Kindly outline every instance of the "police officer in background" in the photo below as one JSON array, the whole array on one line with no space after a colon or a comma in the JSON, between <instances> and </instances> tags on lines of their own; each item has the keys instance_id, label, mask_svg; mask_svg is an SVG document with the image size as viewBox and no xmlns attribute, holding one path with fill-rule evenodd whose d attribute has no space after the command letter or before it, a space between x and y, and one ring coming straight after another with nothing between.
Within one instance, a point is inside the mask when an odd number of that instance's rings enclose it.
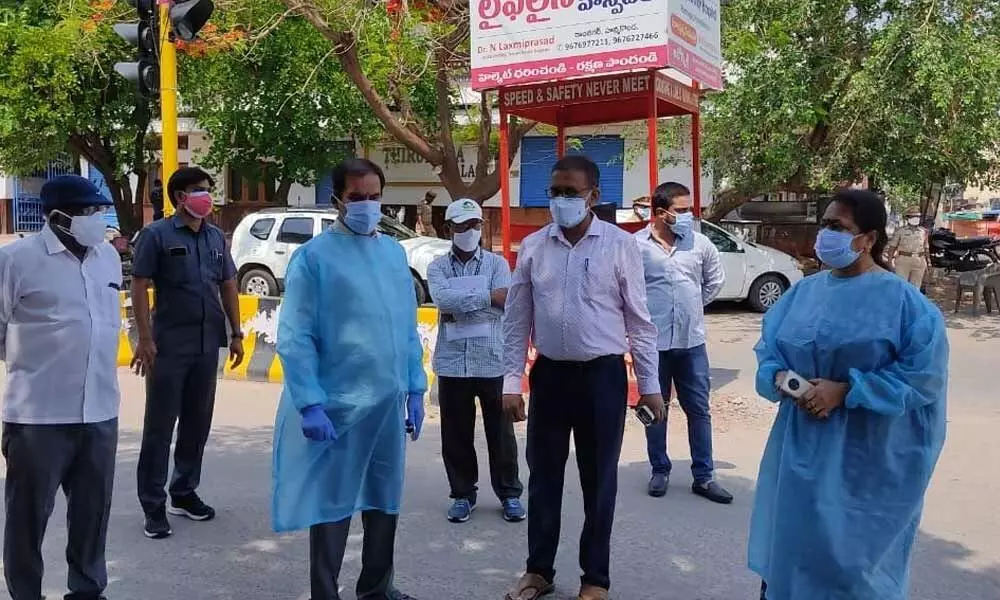
<instances>
[{"instance_id":1,"label":"police officer in background","mask_svg":"<svg viewBox=\"0 0 1000 600\"><path fill-rule=\"evenodd\" d=\"M929 241L927 232L921 225L921 214L918 208L907 211L905 219L906 224L895 231L887 246L887 250L894 265L895 272L918 288L922 288L924 276L929 265Z\"/></svg>"},{"instance_id":2,"label":"police officer in background","mask_svg":"<svg viewBox=\"0 0 1000 600\"><path fill-rule=\"evenodd\" d=\"M67 598L99 600L107 584L105 545L111 504L118 433L119 390L117 380L117 352L120 328L121 263L117 251L105 241L105 223L101 211L112 204L89 180L75 175L56 177L41 188L41 202L48 221L39 234L19 240L0 249L0 358L7 363L7 381L3 410L2 454L6 460L3 568L9 594L13 600L40 600L43 574L42 540L60 486L66 495L68 586Z\"/></svg>"},{"instance_id":3,"label":"police officer in background","mask_svg":"<svg viewBox=\"0 0 1000 600\"><path fill-rule=\"evenodd\" d=\"M168 537L172 532L165 512L198 521L212 520L216 512L195 493L200 481L203 455L213 416L220 347L228 347L234 368L243 361L243 334L240 329L236 270L222 230L204 220L211 214L213 179L200 168L190 167L177 170L168 182L167 198L176 209L175 215L150 224L139 237L135 251L132 290L132 299L139 339L131 366L146 379L146 408L140 456L137 467L138 496L145 515L145 536L155 539ZM173 475L169 488L171 507L166 507L167 495L164 490L167 481L170 447L175 425L177 429ZM151 319L148 295L150 285L155 289L156 309Z\"/></svg>"}]
</instances>

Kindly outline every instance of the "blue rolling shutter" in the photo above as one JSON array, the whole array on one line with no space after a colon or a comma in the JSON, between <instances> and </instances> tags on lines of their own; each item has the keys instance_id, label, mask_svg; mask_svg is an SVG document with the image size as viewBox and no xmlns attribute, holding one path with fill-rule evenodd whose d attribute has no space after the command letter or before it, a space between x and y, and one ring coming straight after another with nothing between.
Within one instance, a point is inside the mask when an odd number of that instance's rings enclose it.
<instances>
[{"instance_id":1,"label":"blue rolling shutter","mask_svg":"<svg viewBox=\"0 0 1000 600\"><path fill-rule=\"evenodd\" d=\"M88 178L93 184L99 188L101 194L107 198L111 199L111 194L104 177L94 165L88 163L87 167L88 173ZM104 219L108 225L117 229L120 227L118 217L116 211L116 207L112 206L104 213Z\"/></svg>"},{"instance_id":2,"label":"blue rolling shutter","mask_svg":"<svg viewBox=\"0 0 1000 600\"><path fill-rule=\"evenodd\" d=\"M315 189L315 204L318 206L329 206L332 202L331 198L333 190L332 173L328 170L316 184Z\"/></svg>"},{"instance_id":3,"label":"blue rolling shutter","mask_svg":"<svg viewBox=\"0 0 1000 600\"><path fill-rule=\"evenodd\" d=\"M624 139L618 136L605 136L571 136L581 143L567 140L567 154L583 154L589 157L598 165L601 175L601 202L613 202L619 207L623 207L624 155ZM521 145L520 182L520 207L548 207L547 190L549 186L552 166L556 161L556 146L554 137L533 136L524 138Z\"/></svg>"}]
</instances>

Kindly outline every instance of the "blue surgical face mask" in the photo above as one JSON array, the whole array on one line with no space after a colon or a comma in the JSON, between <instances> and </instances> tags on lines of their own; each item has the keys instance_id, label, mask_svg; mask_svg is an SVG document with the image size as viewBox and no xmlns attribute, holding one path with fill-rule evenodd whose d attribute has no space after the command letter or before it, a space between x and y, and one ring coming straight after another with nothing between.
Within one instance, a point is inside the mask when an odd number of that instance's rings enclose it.
<instances>
[{"instance_id":1,"label":"blue surgical face mask","mask_svg":"<svg viewBox=\"0 0 1000 600\"><path fill-rule=\"evenodd\" d=\"M648 207L637 207L636 212L639 217L644 221L649 221L651 214L651 209Z\"/></svg>"},{"instance_id":2,"label":"blue surgical face mask","mask_svg":"<svg viewBox=\"0 0 1000 600\"><path fill-rule=\"evenodd\" d=\"M560 227L566 229L570 229L580 224L586 218L588 211L585 199L580 197L570 197L561 196L550 199L550 209L554 222Z\"/></svg>"},{"instance_id":3,"label":"blue surgical face mask","mask_svg":"<svg viewBox=\"0 0 1000 600\"><path fill-rule=\"evenodd\" d=\"M835 269L844 269L854 264L860 257L860 251L854 250L852 246L855 234L844 231L836 231L826 228L819 230L815 246L816 255L823 264Z\"/></svg>"},{"instance_id":4,"label":"blue surgical face mask","mask_svg":"<svg viewBox=\"0 0 1000 600\"><path fill-rule=\"evenodd\" d=\"M674 213L675 222L670 224L670 227L674 234L679 237L684 238L691 234L694 222L694 215L691 213Z\"/></svg>"},{"instance_id":5,"label":"blue surgical face mask","mask_svg":"<svg viewBox=\"0 0 1000 600\"><path fill-rule=\"evenodd\" d=\"M363 235L370 235L375 231L381 218L381 203L376 200L357 200L344 203L345 210L344 223L349 229L355 233Z\"/></svg>"}]
</instances>

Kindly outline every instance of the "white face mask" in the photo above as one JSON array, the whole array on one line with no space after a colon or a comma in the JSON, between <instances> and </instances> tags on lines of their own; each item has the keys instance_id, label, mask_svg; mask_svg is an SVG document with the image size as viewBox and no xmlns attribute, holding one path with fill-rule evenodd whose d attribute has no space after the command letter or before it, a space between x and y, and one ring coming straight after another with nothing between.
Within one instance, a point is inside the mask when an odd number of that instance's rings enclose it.
<instances>
[{"instance_id":1,"label":"white face mask","mask_svg":"<svg viewBox=\"0 0 1000 600\"><path fill-rule=\"evenodd\" d=\"M918 226L920 223L921 219L918 217L912 217L907 219L907 223L911 226Z\"/></svg>"},{"instance_id":2,"label":"white face mask","mask_svg":"<svg viewBox=\"0 0 1000 600\"><path fill-rule=\"evenodd\" d=\"M81 245L85 247L90 247L95 246L105 241L106 229L106 224L102 214L98 213L90 215L83 215L71 217L60 211L56 211L60 214L70 220L70 227L67 229L60 226L60 229L71 236Z\"/></svg>"},{"instance_id":3,"label":"white face mask","mask_svg":"<svg viewBox=\"0 0 1000 600\"><path fill-rule=\"evenodd\" d=\"M453 234L453 244L459 249L465 252L471 252L479 247L482 233L480 229L470 229L464 232Z\"/></svg>"}]
</instances>

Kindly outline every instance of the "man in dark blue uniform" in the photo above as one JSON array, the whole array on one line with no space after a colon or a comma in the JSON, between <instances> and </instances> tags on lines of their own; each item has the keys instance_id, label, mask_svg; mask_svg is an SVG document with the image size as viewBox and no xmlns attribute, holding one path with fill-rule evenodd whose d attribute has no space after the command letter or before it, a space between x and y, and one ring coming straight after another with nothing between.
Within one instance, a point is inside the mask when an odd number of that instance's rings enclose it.
<instances>
[{"instance_id":1,"label":"man in dark blue uniform","mask_svg":"<svg viewBox=\"0 0 1000 600\"><path fill-rule=\"evenodd\" d=\"M214 518L215 511L197 496L205 445L209 434L213 414L220 348L228 346L234 368L243 361L242 333L240 329L236 270L221 229L205 221L212 211L212 179L205 171L194 167L177 170L168 182L167 198L176 209L174 216L151 223L139 236L134 256L132 296L138 339L132 367L146 378L146 406L142 444L137 468L138 494L145 516L145 535L155 539L168 537L172 532L167 517L167 480L170 446L176 424L177 430L173 475L169 488L171 503L169 513L202 522ZM155 312L150 320L149 286L155 288Z\"/></svg>"}]
</instances>

